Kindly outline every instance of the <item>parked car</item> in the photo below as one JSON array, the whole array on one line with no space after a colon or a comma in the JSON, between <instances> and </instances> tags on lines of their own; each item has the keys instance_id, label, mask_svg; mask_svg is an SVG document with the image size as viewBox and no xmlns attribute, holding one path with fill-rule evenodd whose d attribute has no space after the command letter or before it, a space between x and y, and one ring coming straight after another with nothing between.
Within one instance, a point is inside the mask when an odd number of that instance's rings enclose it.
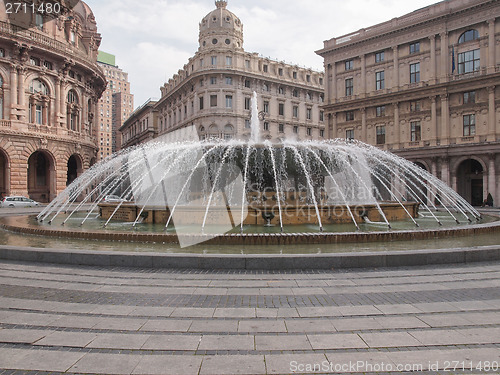
<instances>
[{"instance_id":1,"label":"parked car","mask_svg":"<svg viewBox=\"0 0 500 375\"><path fill-rule=\"evenodd\" d=\"M126 200L116 195L108 195L104 198L103 202L108 203L118 203Z\"/></svg>"},{"instance_id":2,"label":"parked car","mask_svg":"<svg viewBox=\"0 0 500 375\"><path fill-rule=\"evenodd\" d=\"M8 197L5 197L0 203L0 207L34 207L39 206L40 203L33 200L29 198L21 196L12 196Z\"/></svg>"}]
</instances>

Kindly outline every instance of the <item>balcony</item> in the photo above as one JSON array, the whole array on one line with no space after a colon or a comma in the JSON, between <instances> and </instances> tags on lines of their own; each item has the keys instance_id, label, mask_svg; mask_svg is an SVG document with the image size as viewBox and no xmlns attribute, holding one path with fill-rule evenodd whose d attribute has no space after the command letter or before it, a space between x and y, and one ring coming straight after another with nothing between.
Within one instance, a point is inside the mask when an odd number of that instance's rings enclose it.
<instances>
[{"instance_id":1,"label":"balcony","mask_svg":"<svg viewBox=\"0 0 500 375\"><path fill-rule=\"evenodd\" d=\"M9 120L0 120L0 127L11 128L11 121Z\"/></svg>"}]
</instances>

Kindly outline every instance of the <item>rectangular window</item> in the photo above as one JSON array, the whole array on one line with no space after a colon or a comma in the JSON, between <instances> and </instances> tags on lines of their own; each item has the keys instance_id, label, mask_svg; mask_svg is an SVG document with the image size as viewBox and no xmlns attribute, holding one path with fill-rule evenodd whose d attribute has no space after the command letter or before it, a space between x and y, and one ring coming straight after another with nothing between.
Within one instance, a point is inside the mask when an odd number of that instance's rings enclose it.
<instances>
[{"instance_id":1,"label":"rectangular window","mask_svg":"<svg viewBox=\"0 0 500 375\"><path fill-rule=\"evenodd\" d=\"M320 111L319 116L319 118L320 122L324 121L324 111Z\"/></svg>"},{"instance_id":2,"label":"rectangular window","mask_svg":"<svg viewBox=\"0 0 500 375\"><path fill-rule=\"evenodd\" d=\"M376 141L378 145L385 144L385 136L386 132L385 130L385 126L377 126L376 129Z\"/></svg>"},{"instance_id":3,"label":"rectangular window","mask_svg":"<svg viewBox=\"0 0 500 375\"><path fill-rule=\"evenodd\" d=\"M466 136L473 136L476 134L475 129L476 125L475 120L475 114L470 114L468 115L464 115L463 118L463 135Z\"/></svg>"},{"instance_id":4,"label":"rectangular window","mask_svg":"<svg viewBox=\"0 0 500 375\"><path fill-rule=\"evenodd\" d=\"M385 72L383 71L378 71L380 72L376 72L376 90L381 90L385 88Z\"/></svg>"},{"instance_id":5,"label":"rectangular window","mask_svg":"<svg viewBox=\"0 0 500 375\"><path fill-rule=\"evenodd\" d=\"M279 76L283 76L283 68L279 68L278 71Z\"/></svg>"},{"instance_id":6,"label":"rectangular window","mask_svg":"<svg viewBox=\"0 0 500 375\"><path fill-rule=\"evenodd\" d=\"M217 107L217 95L211 95L210 98L210 106L213 107Z\"/></svg>"},{"instance_id":7,"label":"rectangular window","mask_svg":"<svg viewBox=\"0 0 500 375\"><path fill-rule=\"evenodd\" d=\"M351 70L353 69L354 65L354 63L352 59L345 61L345 69L346 71Z\"/></svg>"},{"instance_id":8,"label":"rectangular window","mask_svg":"<svg viewBox=\"0 0 500 375\"><path fill-rule=\"evenodd\" d=\"M410 104L410 112L419 112L421 110L421 106L420 101L411 101Z\"/></svg>"},{"instance_id":9,"label":"rectangular window","mask_svg":"<svg viewBox=\"0 0 500 375\"><path fill-rule=\"evenodd\" d=\"M204 59L202 59L204 58L200 59L200 67L203 67L204 65Z\"/></svg>"},{"instance_id":10,"label":"rectangular window","mask_svg":"<svg viewBox=\"0 0 500 375\"><path fill-rule=\"evenodd\" d=\"M232 57L230 56L226 56L226 66L232 66Z\"/></svg>"},{"instance_id":11,"label":"rectangular window","mask_svg":"<svg viewBox=\"0 0 500 375\"><path fill-rule=\"evenodd\" d=\"M251 83L250 80L245 80L245 88L249 88L251 87Z\"/></svg>"},{"instance_id":12,"label":"rectangular window","mask_svg":"<svg viewBox=\"0 0 500 375\"><path fill-rule=\"evenodd\" d=\"M416 43L411 43L409 47L409 53L412 54L420 52L420 42L414 42Z\"/></svg>"},{"instance_id":13,"label":"rectangular window","mask_svg":"<svg viewBox=\"0 0 500 375\"><path fill-rule=\"evenodd\" d=\"M383 62L385 58L385 54L384 51L379 52L375 53L375 62L378 63Z\"/></svg>"},{"instance_id":14,"label":"rectangular window","mask_svg":"<svg viewBox=\"0 0 500 375\"><path fill-rule=\"evenodd\" d=\"M308 127L306 133L307 131L307 136L311 136L312 134L312 128Z\"/></svg>"},{"instance_id":15,"label":"rectangular window","mask_svg":"<svg viewBox=\"0 0 500 375\"><path fill-rule=\"evenodd\" d=\"M250 110L251 104L251 98L246 97L245 100L245 110Z\"/></svg>"},{"instance_id":16,"label":"rectangular window","mask_svg":"<svg viewBox=\"0 0 500 375\"><path fill-rule=\"evenodd\" d=\"M211 65L215 65L213 66L217 65L217 56L211 56Z\"/></svg>"},{"instance_id":17,"label":"rectangular window","mask_svg":"<svg viewBox=\"0 0 500 375\"><path fill-rule=\"evenodd\" d=\"M37 13L35 13L35 22L36 26L38 29L43 31L43 21L44 23L43 16L41 14Z\"/></svg>"},{"instance_id":18,"label":"rectangular window","mask_svg":"<svg viewBox=\"0 0 500 375\"><path fill-rule=\"evenodd\" d=\"M42 125L43 123L43 110L41 105L36 105L35 108L35 120L36 124Z\"/></svg>"},{"instance_id":19,"label":"rectangular window","mask_svg":"<svg viewBox=\"0 0 500 375\"><path fill-rule=\"evenodd\" d=\"M226 108L232 108L232 102L233 98L232 95L226 95L225 99L226 101Z\"/></svg>"},{"instance_id":20,"label":"rectangular window","mask_svg":"<svg viewBox=\"0 0 500 375\"><path fill-rule=\"evenodd\" d=\"M464 52L458 54L458 73L461 74L469 73L479 71L480 67L480 50L476 48L476 50Z\"/></svg>"},{"instance_id":21,"label":"rectangular window","mask_svg":"<svg viewBox=\"0 0 500 375\"><path fill-rule=\"evenodd\" d=\"M410 122L410 137L411 135L410 141L413 142L417 142L421 140L421 125L420 121L412 121L414 122Z\"/></svg>"},{"instance_id":22,"label":"rectangular window","mask_svg":"<svg viewBox=\"0 0 500 375\"><path fill-rule=\"evenodd\" d=\"M298 106L293 106L293 116L294 118L298 118Z\"/></svg>"},{"instance_id":23,"label":"rectangular window","mask_svg":"<svg viewBox=\"0 0 500 375\"><path fill-rule=\"evenodd\" d=\"M279 133L284 133L284 124L280 123L282 124L279 124Z\"/></svg>"},{"instance_id":24,"label":"rectangular window","mask_svg":"<svg viewBox=\"0 0 500 375\"><path fill-rule=\"evenodd\" d=\"M268 101L264 101L263 110L263 112L268 113L269 113L270 109L270 106Z\"/></svg>"},{"instance_id":25,"label":"rectangular window","mask_svg":"<svg viewBox=\"0 0 500 375\"><path fill-rule=\"evenodd\" d=\"M250 60L245 60L245 68L250 69Z\"/></svg>"},{"instance_id":26,"label":"rectangular window","mask_svg":"<svg viewBox=\"0 0 500 375\"><path fill-rule=\"evenodd\" d=\"M293 77L293 79L297 79L297 72L294 71L292 75Z\"/></svg>"},{"instance_id":27,"label":"rectangular window","mask_svg":"<svg viewBox=\"0 0 500 375\"><path fill-rule=\"evenodd\" d=\"M354 119L354 111L347 111L346 114L346 121L353 121Z\"/></svg>"},{"instance_id":28,"label":"rectangular window","mask_svg":"<svg viewBox=\"0 0 500 375\"><path fill-rule=\"evenodd\" d=\"M376 107L376 117L381 117L385 116L385 106L380 106Z\"/></svg>"},{"instance_id":29,"label":"rectangular window","mask_svg":"<svg viewBox=\"0 0 500 375\"><path fill-rule=\"evenodd\" d=\"M269 122L264 122L263 127L265 131L269 131Z\"/></svg>"},{"instance_id":30,"label":"rectangular window","mask_svg":"<svg viewBox=\"0 0 500 375\"><path fill-rule=\"evenodd\" d=\"M285 109L284 111L285 104L283 103L279 103L279 114L280 116L284 116L284 113Z\"/></svg>"},{"instance_id":31,"label":"rectangular window","mask_svg":"<svg viewBox=\"0 0 500 375\"><path fill-rule=\"evenodd\" d=\"M210 80L210 84L217 84L217 78L215 77L211 77Z\"/></svg>"},{"instance_id":32,"label":"rectangular window","mask_svg":"<svg viewBox=\"0 0 500 375\"><path fill-rule=\"evenodd\" d=\"M353 78L349 78L345 80L345 95L348 96L352 96L353 94Z\"/></svg>"},{"instance_id":33,"label":"rectangular window","mask_svg":"<svg viewBox=\"0 0 500 375\"><path fill-rule=\"evenodd\" d=\"M420 82L420 63L413 63L415 64L410 64L410 83L415 83Z\"/></svg>"},{"instance_id":34,"label":"rectangular window","mask_svg":"<svg viewBox=\"0 0 500 375\"><path fill-rule=\"evenodd\" d=\"M324 129L321 129L320 132L320 137L323 138L324 138Z\"/></svg>"},{"instance_id":35,"label":"rectangular window","mask_svg":"<svg viewBox=\"0 0 500 375\"><path fill-rule=\"evenodd\" d=\"M263 65L263 72L266 72L267 74L268 70L268 65Z\"/></svg>"},{"instance_id":36,"label":"rectangular window","mask_svg":"<svg viewBox=\"0 0 500 375\"><path fill-rule=\"evenodd\" d=\"M465 92L463 95L463 104L471 104L476 102L476 95L475 91L471 91L469 92Z\"/></svg>"},{"instance_id":37,"label":"rectangular window","mask_svg":"<svg viewBox=\"0 0 500 375\"><path fill-rule=\"evenodd\" d=\"M245 122L245 128L247 129L251 128L251 123L249 119L246 119Z\"/></svg>"},{"instance_id":38,"label":"rectangular window","mask_svg":"<svg viewBox=\"0 0 500 375\"><path fill-rule=\"evenodd\" d=\"M307 108L306 111L306 116L307 120L311 120L312 118L312 110L311 108Z\"/></svg>"},{"instance_id":39,"label":"rectangular window","mask_svg":"<svg viewBox=\"0 0 500 375\"><path fill-rule=\"evenodd\" d=\"M227 85L232 85L232 77L225 77L225 81Z\"/></svg>"},{"instance_id":40,"label":"rectangular window","mask_svg":"<svg viewBox=\"0 0 500 375\"><path fill-rule=\"evenodd\" d=\"M349 140L353 140L354 138L354 129L347 129L346 132L346 139Z\"/></svg>"},{"instance_id":41,"label":"rectangular window","mask_svg":"<svg viewBox=\"0 0 500 375\"><path fill-rule=\"evenodd\" d=\"M306 75L306 80L307 82L311 82L311 76L310 75Z\"/></svg>"},{"instance_id":42,"label":"rectangular window","mask_svg":"<svg viewBox=\"0 0 500 375\"><path fill-rule=\"evenodd\" d=\"M298 126L294 126L293 129L293 133L298 134Z\"/></svg>"}]
</instances>

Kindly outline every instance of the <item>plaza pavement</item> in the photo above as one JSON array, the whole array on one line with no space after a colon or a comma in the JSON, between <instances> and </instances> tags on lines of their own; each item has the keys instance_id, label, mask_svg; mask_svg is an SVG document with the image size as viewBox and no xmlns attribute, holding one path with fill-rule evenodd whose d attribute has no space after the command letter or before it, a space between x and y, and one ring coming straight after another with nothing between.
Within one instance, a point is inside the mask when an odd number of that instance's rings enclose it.
<instances>
[{"instance_id":1,"label":"plaza pavement","mask_svg":"<svg viewBox=\"0 0 500 375\"><path fill-rule=\"evenodd\" d=\"M500 360L500 262L383 269L280 272L159 270L70 266L0 261L0 374L194 374L232 374L350 373L383 374L397 373L416 374L497 374Z\"/></svg>"}]
</instances>

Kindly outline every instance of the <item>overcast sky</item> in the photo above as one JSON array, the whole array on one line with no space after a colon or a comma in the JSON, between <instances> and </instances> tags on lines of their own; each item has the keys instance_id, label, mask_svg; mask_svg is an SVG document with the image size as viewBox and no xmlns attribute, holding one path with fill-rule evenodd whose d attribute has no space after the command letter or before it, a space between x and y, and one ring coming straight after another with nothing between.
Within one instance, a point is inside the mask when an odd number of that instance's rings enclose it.
<instances>
[{"instance_id":1,"label":"overcast sky","mask_svg":"<svg viewBox=\"0 0 500 375\"><path fill-rule=\"evenodd\" d=\"M132 92L135 96L135 107L144 103L149 97L160 97L159 87L181 69L198 49L199 23L203 17L215 8L215 1L209 0L85 0L93 10L102 37L101 50L116 55L117 65L129 74ZM240 18L244 26L244 49L248 52L257 52L264 56L323 71L323 59L313 52L323 47L323 41L383 22L435 3L438 0L321 0L317 1L299 0L228 0L228 9Z\"/></svg>"}]
</instances>

